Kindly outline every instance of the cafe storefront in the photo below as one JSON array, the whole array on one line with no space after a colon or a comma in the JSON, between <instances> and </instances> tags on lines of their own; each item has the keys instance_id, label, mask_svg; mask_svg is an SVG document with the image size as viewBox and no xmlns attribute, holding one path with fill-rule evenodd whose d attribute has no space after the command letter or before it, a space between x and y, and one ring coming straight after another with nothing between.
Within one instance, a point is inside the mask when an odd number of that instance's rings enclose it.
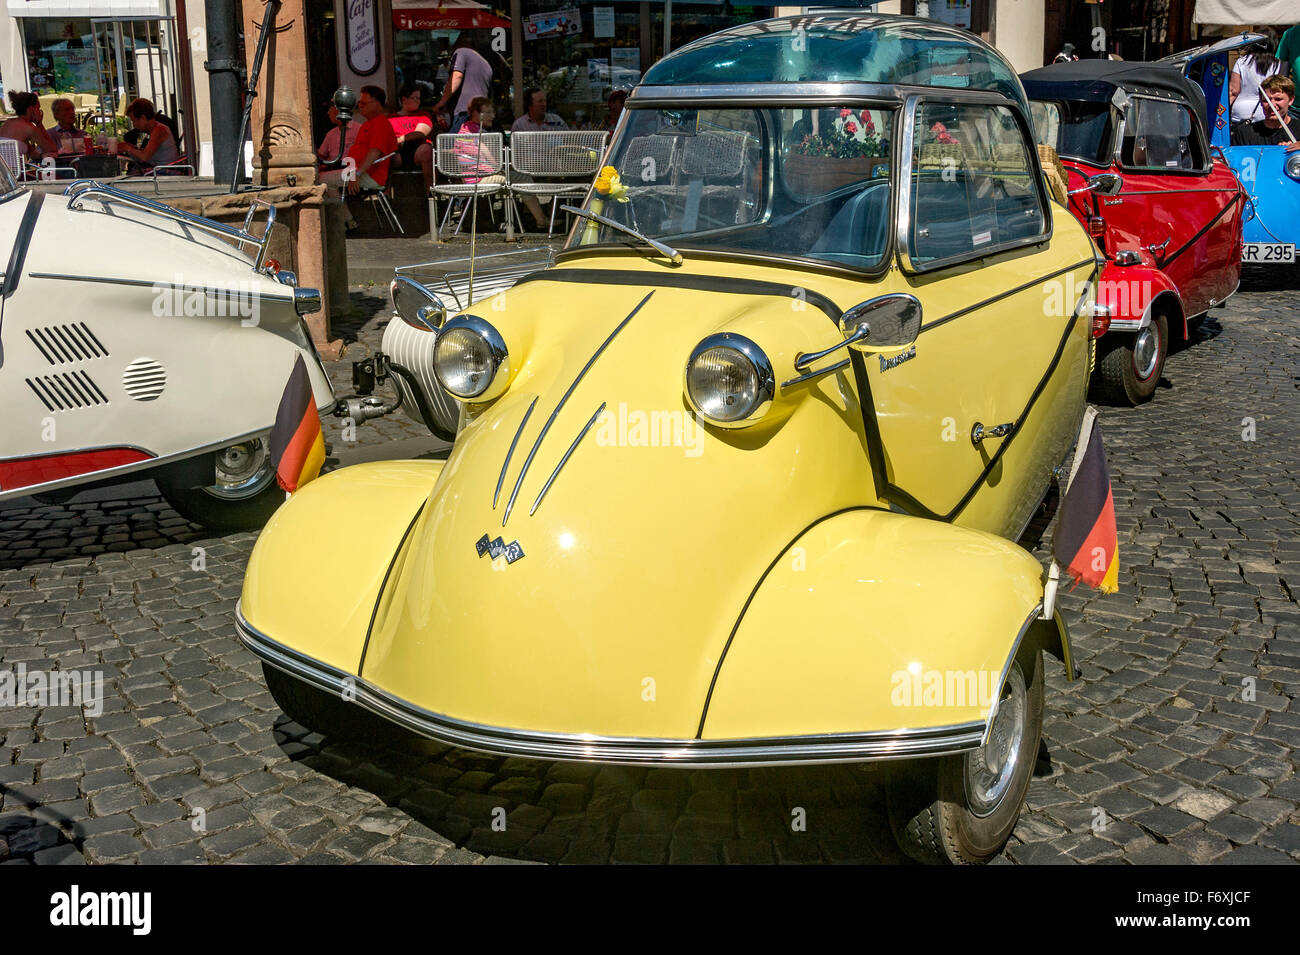
<instances>
[{"instance_id":1,"label":"cafe storefront","mask_svg":"<svg viewBox=\"0 0 1300 955\"><path fill-rule=\"evenodd\" d=\"M6 11L13 25L12 60L2 65L8 88L32 90L47 101L57 95L73 99L83 122L121 132L125 127L124 108L133 98L144 97L153 101L157 109L178 122L188 151L192 149L193 92L190 88L191 65L184 6L178 11L174 0L7 0Z\"/></svg>"},{"instance_id":2,"label":"cafe storefront","mask_svg":"<svg viewBox=\"0 0 1300 955\"><path fill-rule=\"evenodd\" d=\"M461 30L475 30L476 46L489 57L495 69L493 98L497 100L499 124L507 124L522 107L523 90L534 87L547 90L549 108L572 126L596 126L603 120L609 94L616 89L632 89L646 69L665 53L665 39L672 49L725 27L774 16L775 6L736 5L718 0L675 2L639 0L598 0L590 3L567 0L443 0L335 0L329 30L337 39L337 78L340 83L382 85L394 94L401 82L424 81L440 92L446 83L452 46ZM671 29L665 37L665 16Z\"/></svg>"}]
</instances>

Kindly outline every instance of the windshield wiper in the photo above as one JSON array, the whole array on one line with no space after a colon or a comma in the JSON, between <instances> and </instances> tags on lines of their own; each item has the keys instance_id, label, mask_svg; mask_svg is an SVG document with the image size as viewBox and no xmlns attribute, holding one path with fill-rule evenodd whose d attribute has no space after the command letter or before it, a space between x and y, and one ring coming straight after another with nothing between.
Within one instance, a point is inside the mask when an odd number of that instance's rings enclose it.
<instances>
[{"instance_id":1,"label":"windshield wiper","mask_svg":"<svg viewBox=\"0 0 1300 955\"><path fill-rule=\"evenodd\" d=\"M572 206L561 206L561 210L592 220L622 232L648 245L667 258L674 264L681 264L683 257L679 252L667 245L649 237L628 226L604 216Z\"/></svg>"}]
</instances>

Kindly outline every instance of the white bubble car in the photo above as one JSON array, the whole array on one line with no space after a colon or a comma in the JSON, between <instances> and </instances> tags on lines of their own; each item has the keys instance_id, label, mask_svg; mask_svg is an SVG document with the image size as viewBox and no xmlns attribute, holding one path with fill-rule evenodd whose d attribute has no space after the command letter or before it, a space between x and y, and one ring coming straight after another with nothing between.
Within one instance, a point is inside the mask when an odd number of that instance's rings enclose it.
<instances>
[{"instance_id":1,"label":"white bubble car","mask_svg":"<svg viewBox=\"0 0 1300 955\"><path fill-rule=\"evenodd\" d=\"M255 201L242 228L191 215L149 198L87 179L70 184L62 194L46 194L20 186L0 163L0 261L5 262L0 299L0 404L6 411L0 434L0 500L27 495L57 502L90 485L153 478L166 499L184 516L217 531L257 526L282 502L266 440L295 360L302 356L320 413L330 413L336 401L302 317L321 308L320 292L297 287L296 277L266 257L275 208ZM267 209L261 234L250 232L258 205Z\"/></svg>"}]
</instances>

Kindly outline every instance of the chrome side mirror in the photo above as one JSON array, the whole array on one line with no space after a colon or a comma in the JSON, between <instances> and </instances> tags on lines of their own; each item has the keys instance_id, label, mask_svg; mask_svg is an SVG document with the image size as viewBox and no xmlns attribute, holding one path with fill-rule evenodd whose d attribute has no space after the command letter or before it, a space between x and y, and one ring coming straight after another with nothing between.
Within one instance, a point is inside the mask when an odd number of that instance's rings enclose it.
<instances>
[{"instance_id":1,"label":"chrome side mirror","mask_svg":"<svg viewBox=\"0 0 1300 955\"><path fill-rule=\"evenodd\" d=\"M1113 173L1100 173L1087 178L1083 186L1069 191L1069 195L1073 195L1086 192L1095 192L1100 195L1107 196L1115 196L1123 189L1123 180L1120 175Z\"/></svg>"},{"instance_id":2,"label":"chrome side mirror","mask_svg":"<svg viewBox=\"0 0 1300 955\"><path fill-rule=\"evenodd\" d=\"M839 326L850 348L868 354L902 349L911 346L919 336L922 318L922 308L918 299L907 293L894 293L875 298L848 309L840 319Z\"/></svg>"},{"instance_id":3,"label":"chrome side mirror","mask_svg":"<svg viewBox=\"0 0 1300 955\"><path fill-rule=\"evenodd\" d=\"M447 319L447 308L435 294L420 284L404 276L398 276L390 284L390 296L395 313L407 324L419 330L436 333Z\"/></svg>"},{"instance_id":4,"label":"chrome side mirror","mask_svg":"<svg viewBox=\"0 0 1300 955\"><path fill-rule=\"evenodd\" d=\"M816 361L846 347L868 354L895 351L908 347L916 341L921 328L922 310L919 300L907 293L892 293L866 301L847 310L840 318L839 325L844 341L816 353L802 353L796 356L794 364L797 371L804 373ZM823 369L813 374L820 374L831 369Z\"/></svg>"}]
</instances>

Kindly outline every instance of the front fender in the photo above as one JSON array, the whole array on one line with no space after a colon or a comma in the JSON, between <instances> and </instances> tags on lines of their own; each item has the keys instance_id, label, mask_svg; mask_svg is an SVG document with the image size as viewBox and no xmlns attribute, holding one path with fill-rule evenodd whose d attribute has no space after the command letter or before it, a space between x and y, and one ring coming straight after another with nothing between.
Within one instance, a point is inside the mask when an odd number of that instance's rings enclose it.
<instances>
[{"instance_id":1,"label":"front fender","mask_svg":"<svg viewBox=\"0 0 1300 955\"><path fill-rule=\"evenodd\" d=\"M381 586L401 544L443 467L443 461L385 461L355 465L323 476L307 484L275 512L258 539L248 563L240 605L241 617L261 633L273 634L276 642L345 673L356 674Z\"/></svg>"},{"instance_id":2,"label":"front fender","mask_svg":"<svg viewBox=\"0 0 1300 955\"><path fill-rule=\"evenodd\" d=\"M1067 660L1067 673L1073 673L1064 624L1037 620L1043 593L1041 565L1021 547L991 534L865 507L829 516L804 532L769 568L755 590L723 654L701 725L703 740L934 728L988 722L991 705L1020 643L1029 638Z\"/></svg>"},{"instance_id":3,"label":"front fender","mask_svg":"<svg viewBox=\"0 0 1300 955\"><path fill-rule=\"evenodd\" d=\"M1119 267L1109 262L1102 274L1097 293L1097 303L1109 307L1111 318L1110 329L1114 331L1137 332L1148 318L1151 303L1161 294L1171 294L1179 301L1179 314L1182 314L1182 298L1177 288L1167 275L1159 269L1146 264Z\"/></svg>"}]
</instances>

